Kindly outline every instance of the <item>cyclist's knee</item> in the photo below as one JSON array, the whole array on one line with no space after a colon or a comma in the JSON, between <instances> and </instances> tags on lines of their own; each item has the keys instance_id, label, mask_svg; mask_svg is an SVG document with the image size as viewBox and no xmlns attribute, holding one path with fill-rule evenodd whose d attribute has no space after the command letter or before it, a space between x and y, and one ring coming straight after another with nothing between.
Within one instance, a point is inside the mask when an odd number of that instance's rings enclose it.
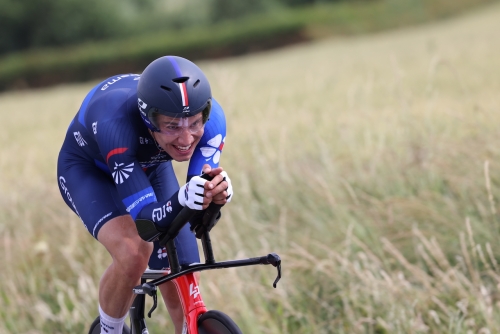
<instances>
[{"instance_id":1,"label":"cyclist's knee","mask_svg":"<svg viewBox=\"0 0 500 334\"><path fill-rule=\"evenodd\" d=\"M147 243L141 240L141 243L128 242L124 242L122 246L112 255L114 265L118 266L125 277L136 280L140 278L141 275L147 267L148 263L153 247L152 243Z\"/></svg>"},{"instance_id":2,"label":"cyclist's knee","mask_svg":"<svg viewBox=\"0 0 500 334\"><path fill-rule=\"evenodd\" d=\"M101 229L98 235L98 239L106 248L112 257L113 263L122 274L131 279L138 279L142 273L147 267L148 262L153 249L153 244L144 241L139 237L133 219L128 215L112 218Z\"/></svg>"}]
</instances>

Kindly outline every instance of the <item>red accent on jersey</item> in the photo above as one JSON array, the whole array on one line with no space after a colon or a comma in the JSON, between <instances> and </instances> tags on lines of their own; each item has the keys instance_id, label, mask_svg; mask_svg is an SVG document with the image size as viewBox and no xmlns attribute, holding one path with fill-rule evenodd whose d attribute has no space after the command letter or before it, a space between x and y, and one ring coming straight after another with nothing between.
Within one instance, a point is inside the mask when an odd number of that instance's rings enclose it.
<instances>
[{"instance_id":1,"label":"red accent on jersey","mask_svg":"<svg viewBox=\"0 0 500 334\"><path fill-rule=\"evenodd\" d=\"M106 161L108 163L110 157L116 154L120 154L123 153L129 149L127 148L117 148L112 150L107 154Z\"/></svg>"}]
</instances>

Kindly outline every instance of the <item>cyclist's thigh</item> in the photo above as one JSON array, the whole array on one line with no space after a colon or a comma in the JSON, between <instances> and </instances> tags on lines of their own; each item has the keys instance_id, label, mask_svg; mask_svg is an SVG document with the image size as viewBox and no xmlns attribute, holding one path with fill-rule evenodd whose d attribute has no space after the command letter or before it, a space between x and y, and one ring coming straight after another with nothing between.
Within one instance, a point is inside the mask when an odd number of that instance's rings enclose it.
<instances>
[{"instance_id":1,"label":"cyclist's thigh","mask_svg":"<svg viewBox=\"0 0 500 334\"><path fill-rule=\"evenodd\" d=\"M82 158L76 157L70 153L63 150L60 153L58 161L58 178L59 188L62 196L67 205L80 217L88 231L97 239L100 228L107 222L113 218L126 214L126 210L120 199L113 181L111 177L106 174L91 162Z\"/></svg>"},{"instance_id":2,"label":"cyclist's thigh","mask_svg":"<svg viewBox=\"0 0 500 334\"><path fill-rule=\"evenodd\" d=\"M168 199L179 190L179 185L171 162L167 162L159 165L151 172L148 175L158 201L163 201ZM189 228L189 224L186 224L179 233L175 240L177 250L180 264L188 264L200 261L196 238ZM168 260L165 249L160 247L156 240L154 249L149 262L149 267L153 269L160 269L169 267Z\"/></svg>"}]
</instances>

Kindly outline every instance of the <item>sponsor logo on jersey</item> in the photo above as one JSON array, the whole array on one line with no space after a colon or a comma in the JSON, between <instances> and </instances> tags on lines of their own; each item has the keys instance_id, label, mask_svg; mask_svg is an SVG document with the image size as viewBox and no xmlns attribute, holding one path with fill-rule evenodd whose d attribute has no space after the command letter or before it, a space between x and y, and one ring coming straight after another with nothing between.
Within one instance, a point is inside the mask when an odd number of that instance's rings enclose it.
<instances>
[{"instance_id":1,"label":"sponsor logo on jersey","mask_svg":"<svg viewBox=\"0 0 500 334\"><path fill-rule=\"evenodd\" d=\"M126 164L122 163L119 164L115 162L114 172L112 172L112 175L114 180L116 184L122 184L130 175L133 171L134 167L133 169L134 163L132 162L131 164L124 166Z\"/></svg>"},{"instance_id":2,"label":"sponsor logo on jersey","mask_svg":"<svg viewBox=\"0 0 500 334\"><path fill-rule=\"evenodd\" d=\"M124 78L133 77L134 77L134 80L138 80L140 76L141 75L135 74L127 74L118 76L112 78L104 84L101 88L102 92L103 91L110 87L110 86Z\"/></svg>"},{"instance_id":3,"label":"sponsor logo on jersey","mask_svg":"<svg viewBox=\"0 0 500 334\"><path fill-rule=\"evenodd\" d=\"M148 138L144 137L139 137L139 140L140 144L153 144L152 140Z\"/></svg>"},{"instance_id":4,"label":"sponsor logo on jersey","mask_svg":"<svg viewBox=\"0 0 500 334\"><path fill-rule=\"evenodd\" d=\"M92 129L95 136L97 132L97 122L93 122L95 123L92 123Z\"/></svg>"},{"instance_id":5,"label":"sponsor logo on jersey","mask_svg":"<svg viewBox=\"0 0 500 334\"><path fill-rule=\"evenodd\" d=\"M109 212L100 219L99 220L96 225L98 225L106 218L110 216L111 216L112 212Z\"/></svg>"},{"instance_id":6,"label":"sponsor logo on jersey","mask_svg":"<svg viewBox=\"0 0 500 334\"><path fill-rule=\"evenodd\" d=\"M86 145L87 143L84 139L82 135L81 135L79 131L73 133L76 140L78 144L78 145L82 147Z\"/></svg>"},{"instance_id":7,"label":"sponsor logo on jersey","mask_svg":"<svg viewBox=\"0 0 500 334\"><path fill-rule=\"evenodd\" d=\"M71 195L70 194L66 185L66 181L64 177L60 175L59 179L59 183L62 190L64 194L68 200L71 204L75 211L78 216L80 216L80 215L73 200Z\"/></svg>"},{"instance_id":8,"label":"sponsor logo on jersey","mask_svg":"<svg viewBox=\"0 0 500 334\"><path fill-rule=\"evenodd\" d=\"M152 218L153 222L157 222L166 217L167 215L167 213L171 213L172 211L171 201L168 201L166 204L159 208L154 209L152 213Z\"/></svg>"},{"instance_id":9,"label":"sponsor logo on jersey","mask_svg":"<svg viewBox=\"0 0 500 334\"><path fill-rule=\"evenodd\" d=\"M141 168L148 168L157 165L162 162L166 162L171 160L167 154L163 151L159 151L158 154L150 158L152 160L147 161L143 161L139 162L141 166Z\"/></svg>"},{"instance_id":10,"label":"sponsor logo on jersey","mask_svg":"<svg viewBox=\"0 0 500 334\"><path fill-rule=\"evenodd\" d=\"M205 157L206 161L208 161L212 159L215 164L217 164L220 160L220 158L221 152L224 146L225 138L225 136L223 139L221 134L219 134L207 141L208 146L201 147L200 149L203 156Z\"/></svg>"},{"instance_id":11,"label":"sponsor logo on jersey","mask_svg":"<svg viewBox=\"0 0 500 334\"><path fill-rule=\"evenodd\" d=\"M139 203L146 199L150 197L154 197L154 193L150 192L142 196L136 200L130 205L126 208L126 211L129 212L135 208Z\"/></svg>"},{"instance_id":12,"label":"sponsor logo on jersey","mask_svg":"<svg viewBox=\"0 0 500 334\"><path fill-rule=\"evenodd\" d=\"M167 251L165 247L164 247L160 249L158 249L158 257L159 259L163 259L167 257Z\"/></svg>"}]
</instances>

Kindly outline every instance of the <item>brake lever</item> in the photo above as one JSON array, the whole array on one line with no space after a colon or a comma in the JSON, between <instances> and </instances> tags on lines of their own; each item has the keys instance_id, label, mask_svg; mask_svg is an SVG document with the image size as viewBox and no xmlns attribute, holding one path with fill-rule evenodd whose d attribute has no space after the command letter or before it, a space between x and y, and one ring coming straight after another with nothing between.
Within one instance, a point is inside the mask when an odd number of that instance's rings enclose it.
<instances>
[{"instance_id":1,"label":"brake lever","mask_svg":"<svg viewBox=\"0 0 500 334\"><path fill-rule=\"evenodd\" d=\"M280 259L276 266L278 274L277 273L277 278L275 280L273 284L273 287L276 288L277 286L278 281L281 279L281 261Z\"/></svg>"},{"instance_id":2,"label":"brake lever","mask_svg":"<svg viewBox=\"0 0 500 334\"><path fill-rule=\"evenodd\" d=\"M273 284L273 287L276 288L277 286L278 281L281 279L281 265L280 263L277 267L278 274L276 279L275 280Z\"/></svg>"},{"instance_id":3,"label":"brake lever","mask_svg":"<svg viewBox=\"0 0 500 334\"><path fill-rule=\"evenodd\" d=\"M153 305L149 312L148 313L148 317L151 318L151 316L154 311L157 307L157 294L155 294L151 297L153 297Z\"/></svg>"},{"instance_id":4,"label":"brake lever","mask_svg":"<svg viewBox=\"0 0 500 334\"><path fill-rule=\"evenodd\" d=\"M270 264L277 268L277 273L278 271L277 277L273 283L273 287L276 288L278 282L281 278L281 260L278 254L274 253L271 253L266 256L261 258L261 263L264 264Z\"/></svg>"},{"instance_id":5,"label":"brake lever","mask_svg":"<svg viewBox=\"0 0 500 334\"><path fill-rule=\"evenodd\" d=\"M143 293L147 294L153 298L153 305L149 312L148 313L148 317L151 318L151 316L154 311L157 307L157 288L156 286L152 286L147 283L146 283L142 285L142 287Z\"/></svg>"}]
</instances>

